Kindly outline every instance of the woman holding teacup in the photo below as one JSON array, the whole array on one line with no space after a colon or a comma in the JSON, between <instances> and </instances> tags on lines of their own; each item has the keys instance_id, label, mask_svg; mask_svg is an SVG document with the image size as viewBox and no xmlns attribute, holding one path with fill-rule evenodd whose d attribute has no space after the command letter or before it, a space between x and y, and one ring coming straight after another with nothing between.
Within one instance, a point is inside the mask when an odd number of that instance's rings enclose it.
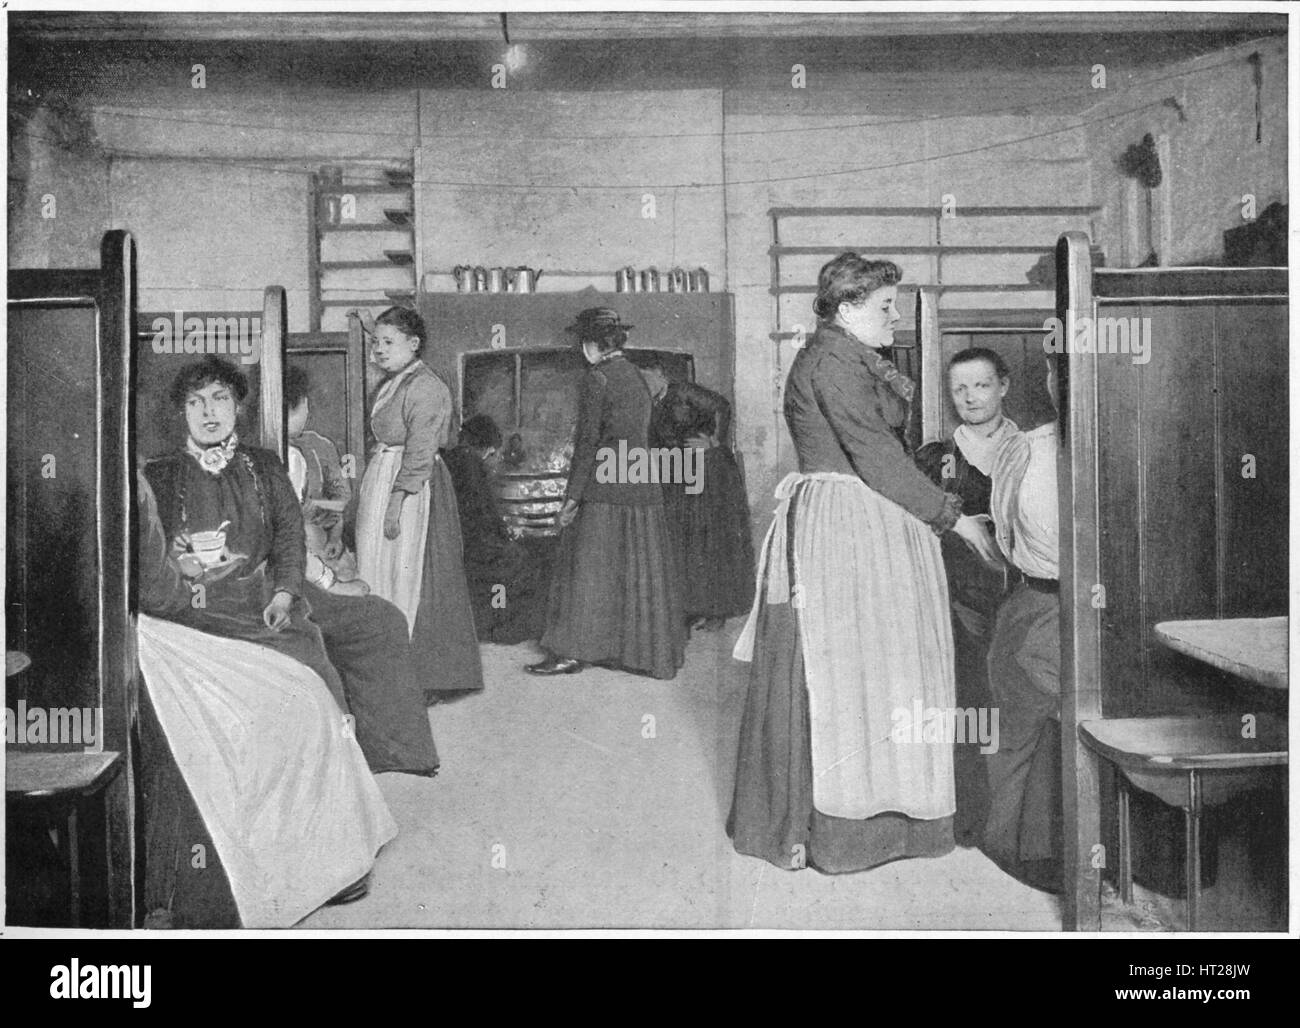
<instances>
[{"instance_id":1,"label":"woman holding teacup","mask_svg":"<svg viewBox=\"0 0 1300 1028\"><path fill-rule=\"evenodd\" d=\"M182 447L146 463L144 473L157 500L160 517L179 564L195 575L191 608L171 618L203 630L263 644L301 661L321 675L343 709L348 710L341 679L327 656L319 627L309 620L309 606L303 601L306 548L301 508L284 468L275 453L241 444L236 430L238 416L248 388L245 377L233 364L212 356L179 371L168 396L185 433Z\"/></svg>"}]
</instances>

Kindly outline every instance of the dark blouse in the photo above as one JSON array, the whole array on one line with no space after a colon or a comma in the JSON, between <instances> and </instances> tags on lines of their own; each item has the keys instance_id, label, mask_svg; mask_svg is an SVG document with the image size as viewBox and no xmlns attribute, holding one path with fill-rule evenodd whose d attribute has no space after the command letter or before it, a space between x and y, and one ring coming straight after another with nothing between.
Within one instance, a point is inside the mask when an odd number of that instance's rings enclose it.
<instances>
[{"instance_id":1,"label":"dark blouse","mask_svg":"<svg viewBox=\"0 0 1300 1028\"><path fill-rule=\"evenodd\" d=\"M662 395L654 402L650 427L651 446L677 448L685 446L687 439L697 436L716 436L721 442L726 440L731 418L730 404L723 396L695 383L683 381L670 381Z\"/></svg>"},{"instance_id":2,"label":"dark blouse","mask_svg":"<svg viewBox=\"0 0 1300 1028\"><path fill-rule=\"evenodd\" d=\"M228 465L217 475L208 474L188 452L180 451L149 461L143 469L156 498L163 528L169 541L182 531L194 532L218 529L224 520L231 523L225 528L229 553L247 556L246 568L237 575L244 578L263 565L273 590L302 596L306 554L305 534L301 509L291 483L281 463L272 452L240 445Z\"/></svg>"},{"instance_id":3,"label":"dark blouse","mask_svg":"<svg viewBox=\"0 0 1300 1028\"><path fill-rule=\"evenodd\" d=\"M662 486L657 482L600 481L596 474L601 450L607 448L615 454L625 453L630 459L649 449L649 430L652 402L649 389L639 371L621 352L586 371L581 389L566 499L618 505L654 506L663 504Z\"/></svg>"},{"instance_id":4,"label":"dark blouse","mask_svg":"<svg viewBox=\"0 0 1300 1028\"><path fill-rule=\"evenodd\" d=\"M858 476L867 486L938 529L949 529L956 520L956 503L945 499L945 491L933 483L914 464L905 447L902 434L908 415L911 384L890 362L837 326L823 324L796 357L785 384L784 413L802 472L836 472Z\"/></svg>"}]
</instances>

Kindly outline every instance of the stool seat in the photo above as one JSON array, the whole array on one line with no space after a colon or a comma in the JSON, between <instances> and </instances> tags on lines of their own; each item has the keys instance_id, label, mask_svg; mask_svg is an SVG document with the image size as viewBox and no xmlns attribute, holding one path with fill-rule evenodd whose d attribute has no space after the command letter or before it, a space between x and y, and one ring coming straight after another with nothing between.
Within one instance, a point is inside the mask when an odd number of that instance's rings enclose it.
<instances>
[{"instance_id":1,"label":"stool seat","mask_svg":"<svg viewBox=\"0 0 1300 1028\"><path fill-rule=\"evenodd\" d=\"M1224 802L1257 782L1262 769L1285 766L1288 762L1287 725L1275 715L1261 712L1248 722L1239 715L1186 716L1090 720L1079 724L1080 741L1117 768L1118 798L1119 875L1121 899L1132 902L1132 871L1128 789L1129 783L1184 811L1188 921L1188 930L1197 931L1200 887L1200 824L1203 805Z\"/></svg>"},{"instance_id":2,"label":"stool seat","mask_svg":"<svg viewBox=\"0 0 1300 1028\"><path fill-rule=\"evenodd\" d=\"M1241 716L1229 715L1106 719L1083 722L1079 728L1083 743L1114 764L1133 785L1160 798L1164 803L1186 809L1191 805L1188 770L1203 772L1202 803L1221 805L1258 782L1257 769L1288 764L1286 725L1273 714L1256 714L1253 739L1244 737Z\"/></svg>"},{"instance_id":3,"label":"stool seat","mask_svg":"<svg viewBox=\"0 0 1300 1028\"><path fill-rule=\"evenodd\" d=\"M113 750L95 753L74 752L26 751L20 749L6 748L6 795L15 798L51 798L63 795L88 795L109 782L119 769L122 754Z\"/></svg>"}]
</instances>

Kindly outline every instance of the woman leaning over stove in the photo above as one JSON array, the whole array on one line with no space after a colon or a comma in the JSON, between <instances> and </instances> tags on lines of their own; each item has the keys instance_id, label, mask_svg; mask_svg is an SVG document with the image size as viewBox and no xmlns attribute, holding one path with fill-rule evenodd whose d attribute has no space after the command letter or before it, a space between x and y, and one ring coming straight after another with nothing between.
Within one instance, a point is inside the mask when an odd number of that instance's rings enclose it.
<instances>
[{"instance_id":1,"label":"woman leaning over stove","mask_svg":"<svg viewBox=\"0 0 1300 1028\"><path fill-rule=\"evenodd\" d=\"M880 351L892 343L900 269L894 264L846 252L821 268L816 301L819 329L791 366L785 389L784 413L800 466L776 490L780 504L763 547L756 600L734 656L752 662L740 740L736 783L728 830L738 851L789 869L811 866L828 873L855 872L903 857L940 855L952 849L954 800L951 739L936 740L932 725L914 723L921 712L951 708L954 702L953 651L947 589L938 536L958 523L961 501L926 479L909 458L903 432L914 387Z\"/></svg>"}]
</instances>

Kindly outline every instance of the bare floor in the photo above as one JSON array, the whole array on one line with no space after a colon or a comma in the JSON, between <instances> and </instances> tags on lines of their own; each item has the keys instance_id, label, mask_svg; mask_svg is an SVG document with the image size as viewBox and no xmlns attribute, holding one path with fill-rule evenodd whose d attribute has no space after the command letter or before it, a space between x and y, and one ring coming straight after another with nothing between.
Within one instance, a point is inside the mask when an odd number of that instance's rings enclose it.
<instances>
[{"instance_id":1,"label":"bare floor","mask_svg":"<svg viewBox=\"0 0 1300 1028\"><path fill-rule=\"evenodd\" d=\"M481 928L781 928L1059 931L1060 901L1014 881L975 850L959 849L940 859L899 861L864 873L831 877L812 870L786 871L735 853L725 833L746 667L729 656L740 622L732 620L721 633L695 633L686 665L675 681L666 682L600 669L554 678L533 678L521 668L536 657L532 646L483 646L486 692L430 710L443 768L434 780L386 773L378 780L402 833L378 856L369 897L347 906L324 908L301 923L302 928L476 927Z\"/></svg>"}]
</instances>

